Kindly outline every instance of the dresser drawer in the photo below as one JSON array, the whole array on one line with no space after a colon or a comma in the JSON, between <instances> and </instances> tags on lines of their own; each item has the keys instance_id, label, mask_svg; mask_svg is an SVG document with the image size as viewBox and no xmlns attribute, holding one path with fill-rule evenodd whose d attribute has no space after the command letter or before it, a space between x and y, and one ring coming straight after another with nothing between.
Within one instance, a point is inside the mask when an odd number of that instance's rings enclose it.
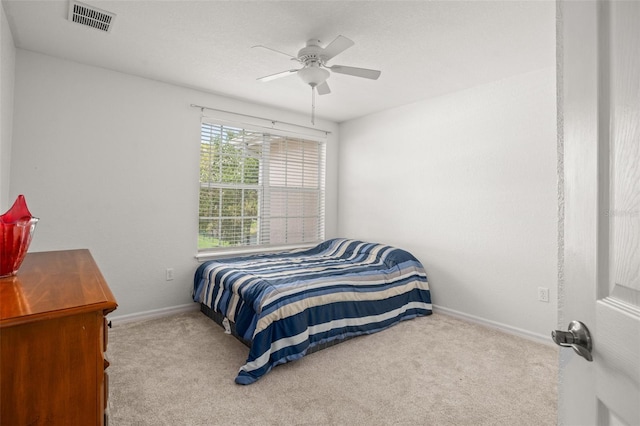
<instances>
[{"instance_id":1,"label":"dresser drawer","mask_svg":"<svg viewBox=\"0 0 640 426\"><path fill-rule=\"evenodd\" d=\"M0 416L2 425L21 426L44 424L85 425L97 425L97 416L102 417L102 407L98 400L96 391L101 388L102 370L99 377L97 367L102 368L102 358L97 356L96 349L100 344L99 322L96 313L84 313L9 327L2 329L0 374L2 378L0 397Z\"/></svg>"}]
</instances>

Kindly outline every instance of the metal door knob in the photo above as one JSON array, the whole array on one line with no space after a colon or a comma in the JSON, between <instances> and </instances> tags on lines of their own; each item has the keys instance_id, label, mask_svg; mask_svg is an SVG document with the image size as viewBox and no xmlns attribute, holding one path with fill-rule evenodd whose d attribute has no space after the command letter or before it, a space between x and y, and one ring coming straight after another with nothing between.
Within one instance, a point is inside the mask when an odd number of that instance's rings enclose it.
<instances>
[{"instance_id":1,"label":"metal door knob","mask_svg":"<svg viewBox=\"0 0 640 426\"><path fill-rule=\"evenodd\" d=\"M591 353L592 349L592 341L590 333L587 327L581 321L571 321L567 331L556 330L551 333L553 341L558 345L564 347L572 347L576 353L584 358L588 361L594 360Z\"/></svg>"}]
</instances>

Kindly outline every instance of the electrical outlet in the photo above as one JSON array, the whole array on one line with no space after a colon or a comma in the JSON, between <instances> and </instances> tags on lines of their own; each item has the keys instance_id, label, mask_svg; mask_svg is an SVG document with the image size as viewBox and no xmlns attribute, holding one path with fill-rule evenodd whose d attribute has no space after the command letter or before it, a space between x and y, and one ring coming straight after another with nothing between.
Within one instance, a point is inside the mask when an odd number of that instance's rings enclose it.
<instances>
[{"instance_id":1,"label":"electrical outlet","mask_svg":"<svg viewBox=\"0 0 640 426\"><path fill-rule=\"evenodd\" d=\"M542 302L549 302L549 289L544 287L538 287L538 300Z\"/></svg>"},{"instance_id":2,"label":"electrical outlet","mask_svg":"<svg viewBox=\"0 0 640 426\"><path fill-rule=\"evenodd\" d=\"M166 271L166 280L169 281L173 280L174 278L174 269L172 268L167 268Z\"/></svg>"}]
</instances>

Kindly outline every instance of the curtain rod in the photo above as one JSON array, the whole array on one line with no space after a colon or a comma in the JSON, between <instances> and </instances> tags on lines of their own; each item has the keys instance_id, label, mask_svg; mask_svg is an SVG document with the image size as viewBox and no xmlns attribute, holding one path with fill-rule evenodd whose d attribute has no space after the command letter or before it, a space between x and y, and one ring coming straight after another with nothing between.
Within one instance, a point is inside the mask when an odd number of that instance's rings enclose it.
<instances>
[{"instance_id":1,"label":"curtain rod","mask_svg":"<svg viewBox=\"0 0 640 426\"><path fill-rule=\"evenodd\" d=\"M237 115L239 116L257 119L271 122L274 125L278 124L282 124L294 126L300 128L312 130L325 133L327 136L333 132L326 130L320 129L312 127L304 126L298 124L292 123L276 120L267 119L267 118L250 115L229 111L213 108L194 104L190 104L191 107L199 108L202 110L206 109L208 110Z\"/></svg>"}]
</instances>

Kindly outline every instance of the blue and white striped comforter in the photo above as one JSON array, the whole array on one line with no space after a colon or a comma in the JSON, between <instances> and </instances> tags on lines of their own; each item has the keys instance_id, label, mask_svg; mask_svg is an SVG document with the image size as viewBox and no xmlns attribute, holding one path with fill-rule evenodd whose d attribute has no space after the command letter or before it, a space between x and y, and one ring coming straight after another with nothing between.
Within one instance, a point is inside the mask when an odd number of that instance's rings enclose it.
<instances>
[{"instance_id":1,"label":"blue and white striped comforter","mask_svg":"<svg viewBox=\"0 0 640 426\"><path fill-rule=\"evenodd\" d=\"M407 251L384 245L344 239L332 239L305 251L257 255L205 262L197 269L194 279L194 301L203 303L235 322L237 334L252 342L248 358L235 380L239 384L251 384L277 365L300 358L313 346L357 335L377 332L404 320L431 314L432 308L427 278L421 263Z\"/></svg>"}]
</instances>

